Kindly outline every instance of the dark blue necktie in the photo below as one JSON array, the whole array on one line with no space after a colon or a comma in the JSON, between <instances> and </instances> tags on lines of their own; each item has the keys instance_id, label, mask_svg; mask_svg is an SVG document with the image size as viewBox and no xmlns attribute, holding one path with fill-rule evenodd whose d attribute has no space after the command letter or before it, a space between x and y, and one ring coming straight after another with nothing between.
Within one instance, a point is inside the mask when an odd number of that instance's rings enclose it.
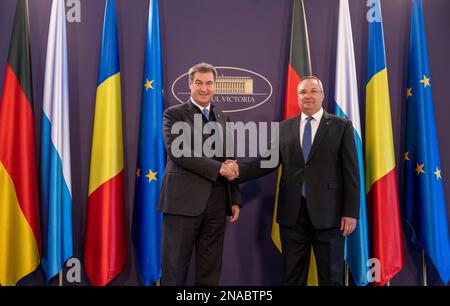
<instances>
[{"instance_id":1,"label":"dark blue necktie","mask_svg":"<svg viewBox=\"0 0 450 306\"><path fill-rule=\"evenodd\" d=\"M307 162L309 154L311 149L312 139L312 134L311 119L312 121L313 117L308 117L306 120L306 124L305 124L303 136L302 147L303 155L305 163Z\"/></svg>"},{"instance_id":2,"label":"dark blue necktie","mask_svg":"<svg viewBox=\"0 0 450 306\"><path fill-rule=\"evenodd\" d=\"M306 122L303 133L302 150L305 163L306 165L308 158L311 149L312 139L312 132L311 121L314 117L307 117ZM305 199L306 197L306 181L304 180L302 187L302 194Z\"/></svg>"},{"instance_id":3,"label":"dark blue necktie","mask_svg":"<svg viewBox=\"0 0 450 306\"><path fill-rule=\"evenodd\" d=\"M204 108L202 111L203 115L204 115L207 122L209 122L209 112L207 108Z\"/></svg>"}]
</instances>

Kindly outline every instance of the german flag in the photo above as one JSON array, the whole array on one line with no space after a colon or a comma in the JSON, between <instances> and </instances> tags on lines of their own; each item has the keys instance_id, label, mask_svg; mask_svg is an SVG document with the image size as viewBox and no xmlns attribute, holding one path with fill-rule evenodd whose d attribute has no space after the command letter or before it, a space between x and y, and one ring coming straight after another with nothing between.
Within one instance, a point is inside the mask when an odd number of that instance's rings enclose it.
<instances>
[{"instance_id":1,"label":"german flag","mask_svg":"<svg viewBox=\"0 0 450 306\"><path fill-rule=\"evenodd\" d=\"M311 75L311 65L309 48L308 35L306 20L304 9L303 0L294 0L293 6L291 35L290 58L288 67L286 91L283 120L299 115L301 111L298 104L297 91L297 86L302 76L307 76ZM272 226L272 231L271 235L274 243L280 252L282 251L279 227L279 224L276 222L280 179L281 179L282 167L280 166L278 174L275 203ZM315 258L312 250L308 280L308 285L318 285Z\"/></svg>"},{"instance_id":2,"label":"german flag","mask_svg":"<svg viewBox=\"0 0 450 306\"><path fill-rule=\"evenodd\" d=\"M0 107L0 263L0 285L14 285L22 278L36 269L40 263L41 243L35 153L35 135L33 111L28 13L26 0L18 0L17 2L12 35L4 79L3 89Z\"/></svg>"},{"instance_id":3,"label":"german flag","mask_svg":"<svg viewBox=\"0 0 450 306\"><path fill-rule=\"evenodd\" d=\"M124 193L124 171L122 125L121 94L118 43L116 23L116 14L114 0L107 0L105 10L96 99L90 170L84 260L86 272L92 284L98 286L105 286L122 271L126 265L128 258L126 231Z\"/></svg>"},{"instance_id":4,"label":"german flag","mask_svg":"<svg viewBox=\"0 0 450 306\"><path fill-rule=\"evenodd\" d=\"M293 9L291 36L290 59L288 66L287 80L284 113L283 119L285 120L293 117L299 115L301 111L298 104L297 91L297 86L300 81L302 76L308 76L312 74L309 47L309 43L307 26L305 13L304 10L303 0L294 0Z\"/></svg>"}]
</instances>

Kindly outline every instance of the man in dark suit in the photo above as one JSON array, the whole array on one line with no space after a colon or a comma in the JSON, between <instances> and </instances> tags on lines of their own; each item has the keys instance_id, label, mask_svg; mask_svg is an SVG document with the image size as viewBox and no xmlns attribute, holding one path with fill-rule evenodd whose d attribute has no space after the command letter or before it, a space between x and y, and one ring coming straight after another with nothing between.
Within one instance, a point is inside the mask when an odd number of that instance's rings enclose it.
<instances>
[{"instance_id":1,"label":"man in dark suit","mask_svg":"<svg viewBox=\"0 0 450 306\"><path fill-rule=\"evenodd\" d=\"M311 246L313 246L317 264L319 285L343 285L344 237L350 234L356 227L356 220L359 215L359 177L356 148L353 129L351 122L328 113L321 108L324 98L322 83L318 78L311 76L302 78L298 85L298 102L302 111L300 115L280 123L278 140L271 145L278 150L280 159L278 163L269 168L263 168L259 160L239 164L240 182L266 175L282 164L282 174L280 182L277 212L277 221L280 226L280 234L285 270L285 284L290 285L306 285L310 258Z\"/></svg>"},{"instance_id":2,"label":"man in dark suit","mask_svg":"<svg viewBox=\"0 0 450 306\"><path fill-rule=\"evenodd\" d=\"M185 103L168 108L163 115L163 133L167 157L167 163L159 201L158 210L163 212L162 285L185 285L192 252L195 246L196 262L195 285L217 285L220 277L226 217L229 214L229 222L238 220L240 209L240 196L236 183L231 182L239 173L233 163L225 162L226 154L226 138L224 134L227 116L211 104L214 92L217 73L214 67L205 63L194 65L189 71L189 86L191 93L190 99ZM212 136L202 133L205 125L211 127ZM211 137L215 140L211 145Z\"/></svg>"}]
</instances>

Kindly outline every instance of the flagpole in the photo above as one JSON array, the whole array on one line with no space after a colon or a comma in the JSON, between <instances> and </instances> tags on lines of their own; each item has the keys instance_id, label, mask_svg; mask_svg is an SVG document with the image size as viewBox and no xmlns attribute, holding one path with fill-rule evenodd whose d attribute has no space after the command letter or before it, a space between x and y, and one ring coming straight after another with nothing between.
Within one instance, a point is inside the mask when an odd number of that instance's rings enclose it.
<instances>
[{"instance_id":1,"label":"flagpole","mask_svg":"<svg viewBox=\"0 0 450 306\"><path fill-rule=\"evenodd\" d=\"M344 270L345 274L344 274L345 276L345 286L349 286L349 268L347 263L345 261L345 272Z\"/></svg>"},{"instance_id":2,"label":"flagpole","mask_svg":"<svg viewBox=\"0 0 450 306\"><path fill-rule=\"evenodd\" d=\"M63 280L62 269L61 272L59 274L59 286L63 286Z\"/></svg>"},{"instance_id":3,"label":"flagpole","mask_svg":"<svg viewBox=\"0 0 450 306\"><path fill-rule=\"evenodd\" d=\"M159 278L157 281L156 279L156 286L161 286L161 283L159 282L161 282Z\"/></svg>"},{"instance_id":4,"label":"flagpole","mask_svg":"<svg viewBox=\"0 0 450 306\"><path fill-rule=\"evenodd\" d=\"M423 286L427 286L427 273L426 262L425 253L422 249L422 284Z\"/></svg>"}]
</instances>

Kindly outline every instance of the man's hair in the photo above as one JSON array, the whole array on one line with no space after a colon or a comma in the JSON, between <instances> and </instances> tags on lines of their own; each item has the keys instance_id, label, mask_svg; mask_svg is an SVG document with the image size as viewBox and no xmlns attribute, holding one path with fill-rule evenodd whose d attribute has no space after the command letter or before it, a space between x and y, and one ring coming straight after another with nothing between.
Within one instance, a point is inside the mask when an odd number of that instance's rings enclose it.
<instances>
[{"instance_id":1,"label":"man's hair","mask_svg":"<svg viewBox=\"0 0 450 306\"><path fill-rule=\"evenodd\" d=\"M205 73L212 72L213 74L214 81L215 81L217 76L217 72L215 68L211 65L207 63L200 63L191 67L188 72L190 82L194 80L194 74L197 72L201 73Z\"/></svg>"},{"instance_id":2,"label":"man's hair","mask_svg":"<svg viewBox=\"0 0 450 306\"><path fill-rule=\"evenodd\" d=\"M301 77L301 79L297 86L298 86L304 81L310 79L316 80L318 83L320 87L322 92L324 91L323 88L322 82L321 81L318 77L311 75L309 76L305 76Z\"/></svg>"}]
</instances>

